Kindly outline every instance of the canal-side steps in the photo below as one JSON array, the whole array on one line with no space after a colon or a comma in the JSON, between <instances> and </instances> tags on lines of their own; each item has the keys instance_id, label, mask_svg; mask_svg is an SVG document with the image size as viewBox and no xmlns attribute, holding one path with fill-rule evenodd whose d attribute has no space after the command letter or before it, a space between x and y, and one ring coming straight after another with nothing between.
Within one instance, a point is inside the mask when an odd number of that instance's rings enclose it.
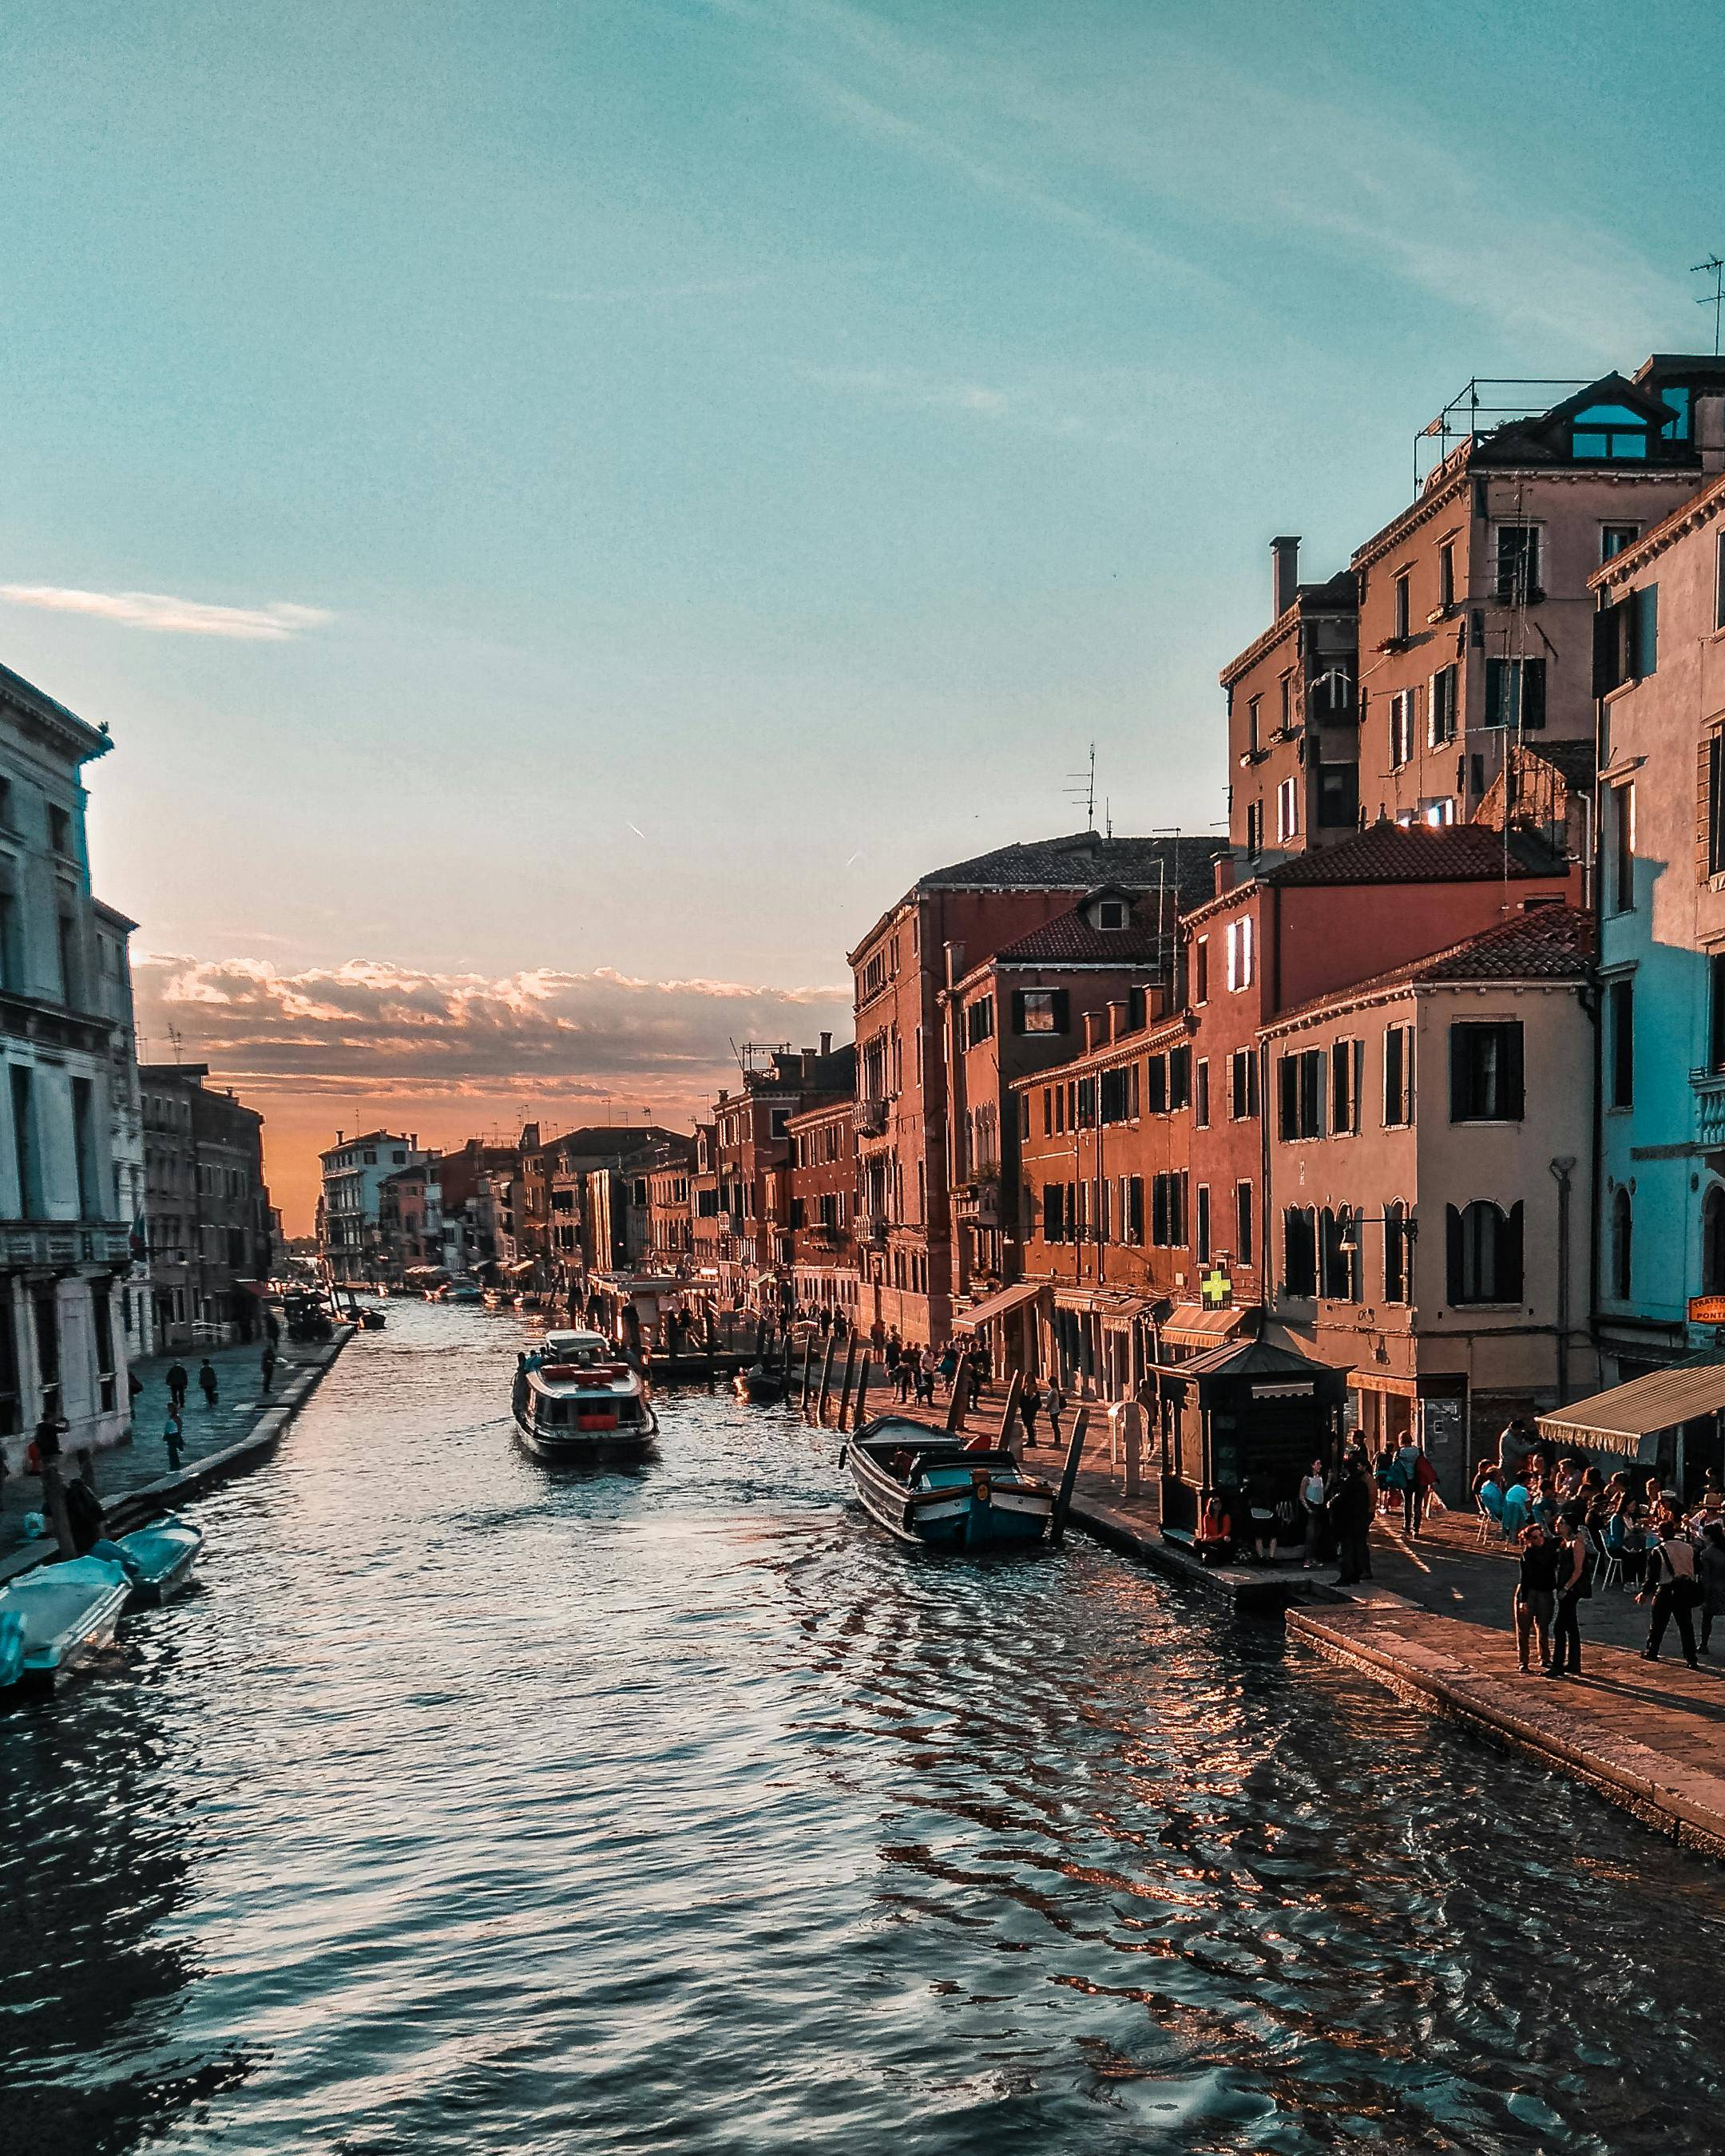
<instances>
[{"instance_id":1,"label":"canal-side steps","mask_svg":"<svg viewBox=\"0 0 1725 2156\"><path fill-rule=\"evenodd\" d=\"M268 1458L357 1327L347 1323L338 1327L328 1343L295 1350L280 1390L265 1400L259 1399L249 1429L217 1450L183 1460L181 1469L111 1489L104 1503L105 1522L110 1537L131 1531L198 1492ZM53 1545L38 1540L0 1555L0 1583L18 1576L45 1561ZM112 1483L130 1463L126 1448L116 1447L96 1455L97 1476ZM195 1407L189 1412L195 1440Z\"/></svg>"}]
</instances>

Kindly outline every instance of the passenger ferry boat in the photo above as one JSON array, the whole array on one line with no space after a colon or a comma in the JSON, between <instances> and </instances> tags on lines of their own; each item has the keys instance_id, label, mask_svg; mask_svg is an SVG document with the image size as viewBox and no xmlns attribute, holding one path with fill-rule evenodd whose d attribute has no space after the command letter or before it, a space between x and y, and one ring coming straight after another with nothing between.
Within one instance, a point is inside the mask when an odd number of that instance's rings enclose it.
<instances>
[{"instance_id":1,"label":"passenger ferry boat","mask_svg":"<svg viewBox=\"0 0 1725 2156\"><path fill-rule=\"evenodd\" d=\"M518 1440L534 1456L547 1461L583 1460L649 1446L659 1433L656 1417L640 1378L601 1334L587 1331L548 1332L541 1347L521 1356L514 1385L513 1411Z\"/></svg>"}]
</instances>

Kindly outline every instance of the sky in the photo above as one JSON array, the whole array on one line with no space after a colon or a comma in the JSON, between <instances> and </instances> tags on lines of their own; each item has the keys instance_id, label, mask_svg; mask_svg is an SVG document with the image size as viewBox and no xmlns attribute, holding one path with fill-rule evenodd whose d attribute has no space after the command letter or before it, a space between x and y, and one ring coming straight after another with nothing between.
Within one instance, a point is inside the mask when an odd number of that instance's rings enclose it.
<instances>
[{"instance_id":1,"label":"sky","mask_svg":"<svg viewBox=\"0 0 1725 2156\"><path fill-rule=\"evenodd\" d=\"M730 1043L848 1032L847 950L918 873L1010 840L1084 827L1065 788L1095 742L1100 803L1118 832L1220 829L1226 813L1219 667L1268 621L1270 537L1301 532L1305 575L1326 576L1409 497L1413 434L1472 374L1580 377L1712 341L1689 265L1725 247L1713 8L1594 5L1127 4L1127 0L603 0L240 8L189 0L56 0L8 21L0 189L8 303L0 436L0 658L115 737L89 777L96 889L131 915L146 1055L203 1060L265 1112L270 1177L292 1230L309 1225L318 1146L377 1121L446 1143L516 1122L685 1121L732 1065Z\"/></svg>"}]
</instances>

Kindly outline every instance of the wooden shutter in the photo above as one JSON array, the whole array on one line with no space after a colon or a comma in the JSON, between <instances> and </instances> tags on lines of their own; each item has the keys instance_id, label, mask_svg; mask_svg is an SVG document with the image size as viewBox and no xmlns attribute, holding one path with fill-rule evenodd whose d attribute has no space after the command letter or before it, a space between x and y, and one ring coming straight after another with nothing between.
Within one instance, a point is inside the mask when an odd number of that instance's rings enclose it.
<instances>
[{"instance_id":1,"label":"wooden shutter","mask_svg":"<svg viewBox=\"0 0 1725 2156\"><path fill-rule=\"evenodd\" d=\"M1447 1258L1447 1301L1453 1305L1465 1301L1463 1268L1464 1262L1462 1214L1452 1204L1445 1208Z\"/></svg>"},{"instance_id":2,"label":"wooden shutter","mask_svg":"<svg viewBox=\"0 0 1725 2156\"><path fill-rule=\"evenodd\" d=\"M1519 1200L1507 1214L1499 1214L1496 1299L1503 1302L1520 1301L1522 1296L1524 1205Z\"/></svg>"},{"instance_id":3,"label":"wooden shutter","mask_svg":"<svg viewBox=\"0 0 1725 2156\"><path fill-rule=\"evenodd\" d=\"M1522 689L1520 720L1522 731L1543 730L1546 721L1546 660L1541 658L1524 660L1522 663Z\"/></svg>"},{"instance_id":4,"label":"wooden shutter","mask_svg":"<svg viewBox=\"0 0 1725 2156\"><path fill-rule=\"evenodd\" d=\"M1507 1120L1521 1121L1524 1115L1523 1027L1519 1020L1505 1024L1503 1114Z\"/></svg>"},{"instance_id":5,"label":"wooden shutter","mask_svg":"<svg viewBox=\"0 0 1725 2156\"><path fill-rule=\"evenodd\" d=\"M1059 1034L1065 1035L1070 1030L1070 992L1063 988L1053 992L1055 1031Z\"/></svg>"},{"instance_id":6,"label":"wooden shutter","mask_svg":"<svg viewBox=\"0 0 1725 2156\"><path fill-rule=\"evenodd\" d=\"M1025 998L1024 990L1013 990L1011 996L1011 1009L1010 1021L1012 1034L1021 1036L1025 1032Z\"/></svg>"}]
</instances>

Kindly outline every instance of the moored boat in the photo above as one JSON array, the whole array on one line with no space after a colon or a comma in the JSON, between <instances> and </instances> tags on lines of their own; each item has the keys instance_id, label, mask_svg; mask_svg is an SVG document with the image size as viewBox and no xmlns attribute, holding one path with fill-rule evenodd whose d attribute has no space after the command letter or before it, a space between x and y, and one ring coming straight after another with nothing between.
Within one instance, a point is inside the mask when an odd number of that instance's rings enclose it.
<instances>
[{"instance_id":1,"label":"moored boat","mask_svg":"<svg viewBox=\"0 0 1725 2156\"><path fill-rule=\"evenodd\" d=\"M361 1306L358 1311L359 1323L367 1330L383 1329L387 1322L386 1312L380 1307L374 1305Z\"/></svg>"},{"instance_id":2,"label":"moored boat","mask_svg":"<svg viewBox=\"0 0 1725 2156\"><path fill-rule=\"evenodd\" d=\"M450 1282L444 1292L444 1299L452 1304L479 1305L483 1300L483 1291L476 1282L468 1278L459 1278Z\"/></svg>"},{"instance_id":3,"label":"moored boat","mask_svg":"<svg viewBox=\"0 0 1725 2156\"><path fill-rule=\"evenodd\" d=\"M1048 1483L1024 1471L1009 1450L970 1450L955 1438L904 1417L886 1416L871 1421L848 1444L845 1455L858 1496L870 1515L899 1540L927 1547L972 1551L1034 1545L1050 1538L1056 1494Z\"/></svg>"},{"instance_id":4,"label":"moored boat","mask_svg":"<svg viewBox=\"0 0 1725 2156\"><path fill-rule=\"evenodd\" d=\"M124 1566L92 1554L39 1568L0 1590L0 1690L49 1690L81 1660L111 1640L131 1589Z\"/></svg>"},{"instance_id":5,"label":"moored boat","mask_svg":"<svg viewBox=\"0 0 1725 2156\"><path fill-rule=\"evenodd\" d=\"M93 1554L112 1558L122 1564L131 1588L131 1602L133 1607L153 1605L167 1600L187 1585L205 1538L201 1529L171 1513L129 1533L98 1545Z\"/></svg>"},{"instance_id":6,"label":"moored boat","mask_svg":"<svg viewBox=\"0 0 1725 2156\"><path fill-rule=\"evenodd\" d=\"M737 1397L755 1404L778 1404L784 1399L786 1389L785 1381L779 1376L758 1363L747 1369L738 1371L733 1378L733 1389Z\"/></svg>"},{"instance_id":7,"label":"moored boat","mask_svg":"<svg viewBox=\"0 0 1725 2156\"><path fill-rule=\"evenodd\" d=\"M593 1332L548 1332L541 1348L521 1356L515 1380L512 1404L516 1434L524 1448L544 1461L598 1460L644 1448L657 1436L658 1422L641 1379L602 1335Z\"/></svg>"}]
</instances>

